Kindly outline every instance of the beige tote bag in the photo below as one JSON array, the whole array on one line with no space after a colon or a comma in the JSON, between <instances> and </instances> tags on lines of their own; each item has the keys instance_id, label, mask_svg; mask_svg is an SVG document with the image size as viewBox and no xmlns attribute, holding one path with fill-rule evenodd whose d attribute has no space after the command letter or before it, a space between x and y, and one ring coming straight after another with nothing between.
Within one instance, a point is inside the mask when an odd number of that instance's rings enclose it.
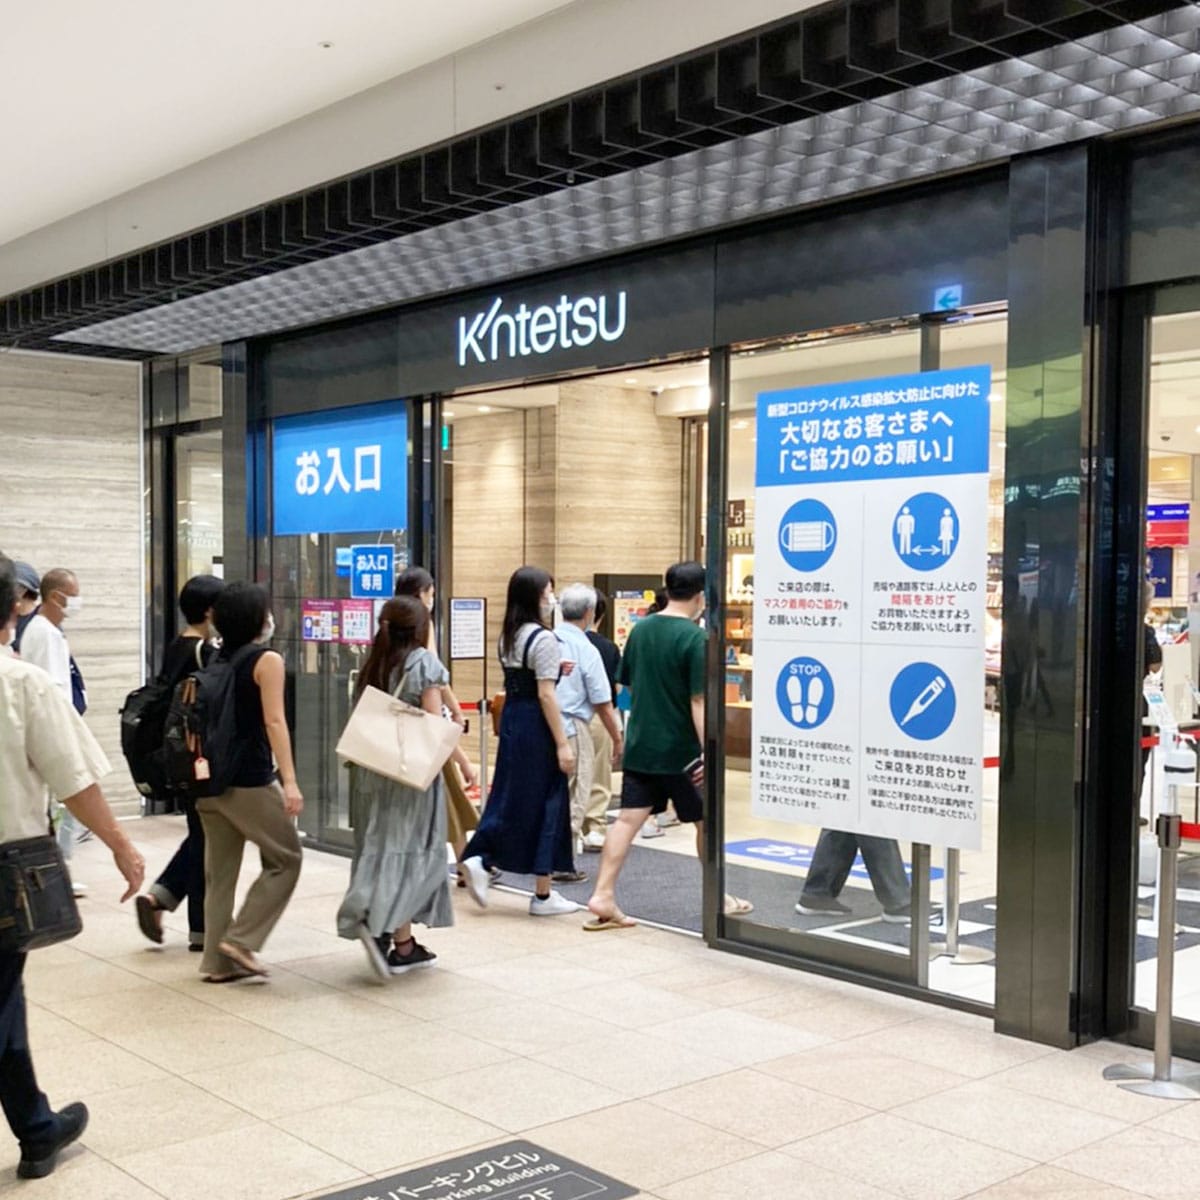
<instances>
[{"instance_id":1,"label":"beige tote bag","mask_svg":"<svg viewBox=\"0 0 1200 1200\"><path fill-rule=\"evenodd\" d=\"M460 740L462 728L440 715L430 714L370 685L363 692L336 747L336 755L352 763L421 791L427 790L438 776Z\"/></svg>"}]
</instances>

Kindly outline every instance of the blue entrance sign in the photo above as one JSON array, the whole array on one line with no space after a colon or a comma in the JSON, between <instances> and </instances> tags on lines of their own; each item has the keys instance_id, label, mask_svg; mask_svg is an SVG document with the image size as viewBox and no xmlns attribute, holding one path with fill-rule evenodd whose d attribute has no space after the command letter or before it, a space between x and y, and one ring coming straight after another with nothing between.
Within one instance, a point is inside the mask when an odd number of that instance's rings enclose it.
<instances>
[{"instance_id":1,"label":"blue entrance sign","mask_svg":"<svg viewBox=\"0 0 1200 1200\"><path fill-rule=\"evenodd\" d=\"M781 840L760 838L725 842L725 854L742 857L771 866L780 865L806 871L811 865L815 847ZM870 882L870 877L860 853L855 859L850 871L850 878ZM941 867L930 866L930 878L935 881L945 877ZM904 863L906 871L911 877L911 863Z\"/></svg>"},{"instance_id":2,"label":"blue entrance sign","mask_svg":"<svg viewBox=\"0 0 1200 1200\"><path fill-rule=\"evenodd\" d=\"M961 308L963 304L963 287L960 283L941 287L935 290L934 297L933 311L938 312L952 311Z\"/></svg>"},{"instance_id":3,"label":"blue entrance sign","mask_svg":"<svg viewBox=\"0 0 1200 1200\"><path fill-rule=\"evenodd\" d=\"M760 487L986 473L988 469L990 367L983 366L883 378L863 383L836 384L764 393L758 399L756 483Z\"/></svg>"},{"instance_id":4,"label":"blue entrance sign","mask_svg":"<svg viewBox=\"0 0 1200 1200\"><path fill-rule=\"evenodd\" d=\"M274 424L272 462L273 531L277 535L361 532L407 528L407 413L403 402L354 407L316 414L276 419Z\"/></svg>"},{"instance_id":5,"label":"blue entrance sign","mask_svg":"<svg viewBox=\"0 0 1200 1200\"><path fill-rule=\"evenodd\" d=\"M392 596L395 583L395 545L360 545L351 548L351 597L358 599L386 599Z\"/></svg>"}]
</instances>

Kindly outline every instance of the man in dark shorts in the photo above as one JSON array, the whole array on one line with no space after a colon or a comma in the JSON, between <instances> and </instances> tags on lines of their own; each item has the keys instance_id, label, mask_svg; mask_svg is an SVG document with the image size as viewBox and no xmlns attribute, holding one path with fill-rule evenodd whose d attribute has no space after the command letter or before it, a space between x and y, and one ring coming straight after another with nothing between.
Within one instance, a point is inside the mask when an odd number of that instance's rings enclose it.
<instances>
[{"instance_id":1,"label":"man in dark shorts","mask_svg":"<svg viewBox=\"0 0 1200 1200\"><path fill-rule=\"evenodd\" d=\"M671 801L681 822L695 824L698 856L703 857L703 758L706 637L696 623L704 609L705 570L699 563L687 562L674 565L666 573L667 606L638 622L632 630L621 663L619 681L631 691L632 705L626 741L620 816L607 834L595 890L588 906L592 918L583 928L591 931L631 927L636 923L616 906L614 887L632 842L650 814L662 812Z\"/></svg>"}]
</instances>

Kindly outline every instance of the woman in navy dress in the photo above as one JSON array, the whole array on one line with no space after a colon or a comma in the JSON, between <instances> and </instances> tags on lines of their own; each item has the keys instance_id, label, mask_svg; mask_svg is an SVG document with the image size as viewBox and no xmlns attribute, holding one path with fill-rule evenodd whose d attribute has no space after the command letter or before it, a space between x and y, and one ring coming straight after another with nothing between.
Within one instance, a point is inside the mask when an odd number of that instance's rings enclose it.
<instances>
[{"instance_id":1,"label":"woman in navy dress","mask_svg":"<svg viewBox=\"0 0 1200 1200\"><path fill-rule=\"evenodd\" d=\"M551 629L555 607L553 582L547 571L526 565L514 573L509 582L505 617L498 651L505 682L505 701L501 719L497 762L488 801L478 828L464 852L462 864L469 892L479 906L487 907L488 867L536 877L536 893L530 904L530 915L549 916L576 912L580 907L550 888L553 872L574 872L568 787L574 756L557 701L556 686L562 667L559 643Z\"/></svg>"}]
</instances>

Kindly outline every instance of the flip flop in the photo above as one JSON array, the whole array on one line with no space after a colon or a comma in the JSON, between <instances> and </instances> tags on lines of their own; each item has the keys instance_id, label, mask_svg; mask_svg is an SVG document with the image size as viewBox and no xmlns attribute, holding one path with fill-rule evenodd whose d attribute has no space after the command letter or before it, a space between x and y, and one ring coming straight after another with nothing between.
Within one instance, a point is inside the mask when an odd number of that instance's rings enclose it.
<instances>
[{"instance_id":1,"label":"flip flop","mask_svg":"<svg viewBox=\"0 0 1200 1200\"><path fill-rule=\"evenodd\" d=\"M225 974L210 974L202 976L202 982L210 984L225 984L247 979L254 977L249 973L241 970Z\"/></svg>"},{"instance_id":2,"label":"flip flop","mask_svg":"<svg viewBox=\"0 0 1200 1200\"><path fill-rule=\"evenodd\" d=\"M234 943L222 941L218 947L220 953L234 962L239 967L248 974L266 977L269 973L268 969L261 965L250 951Z\"/></svg>"},{"instance_id":3,"label":"flip flop","mask_svg":"<svg viewBox=\"0 0 1200 1200\"><path fill-rule=\"evenodd\" d=\"M602 932L612 930L626 929L636 927L638 922L617 909L611 916L601 917L591 913L591 919L582 926L585 932Z\"/></svg>"},{"instance_id":4,"label":"flip flop","mask_svg":"<svg viewBox=\"0 0 1200 1200\"><path fill-rule=\"evenodd\" d=\"M726 895L724 899L724 911L725 915L745 915L754 911L754 905L749 901L730 895Z\"/></svg>"},{"instance_id":5,"label":"flip flop","mask_svg":"<svg viewBox=\"0 0 1200 1200\"><path fill-rule=\"evenodd\" d=\"M135 902L136 914L139 928L143 935L153 943L159 945L163 944L164 940L160 919L156 919L156 915L162 911L152 897L148 895L137 895Z\"/></svg>"}]
</instances>

